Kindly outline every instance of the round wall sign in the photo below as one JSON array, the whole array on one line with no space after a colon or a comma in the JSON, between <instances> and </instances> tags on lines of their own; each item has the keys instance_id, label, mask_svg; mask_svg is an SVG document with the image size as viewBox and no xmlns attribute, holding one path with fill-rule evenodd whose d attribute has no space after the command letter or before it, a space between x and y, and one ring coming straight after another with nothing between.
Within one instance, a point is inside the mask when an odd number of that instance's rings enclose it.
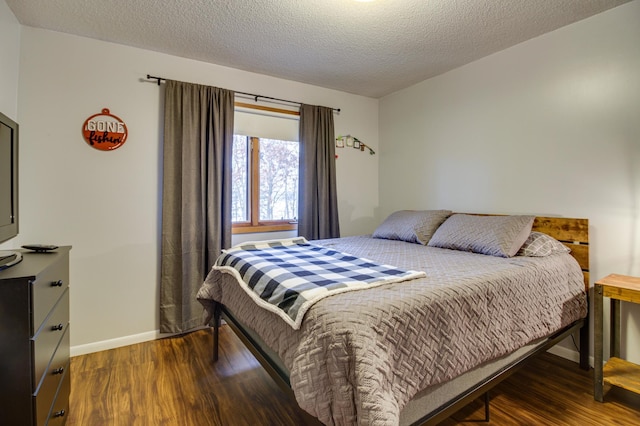
<instances>
[{"instance_id":1,"label":"round wall sign","mask_svg":"<svg viewBox=\"0 0 640 426\"><path fill-rule=\"evenodd\" d=\"M109 109L104 108L101 113L90 116L84 123L83 128L83 135L86 142L95 149L106 151L115 150L124 144L128 134L126 125L120 118L110 113Z\"/></svg>"}]
</instances>

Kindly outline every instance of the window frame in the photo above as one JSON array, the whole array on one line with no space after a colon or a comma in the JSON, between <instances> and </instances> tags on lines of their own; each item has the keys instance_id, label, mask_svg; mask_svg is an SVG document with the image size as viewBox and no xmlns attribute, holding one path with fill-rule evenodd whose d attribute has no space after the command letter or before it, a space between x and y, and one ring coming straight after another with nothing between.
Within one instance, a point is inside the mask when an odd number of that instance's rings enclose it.
<instances>
[{"instance_id":1,"label":"window frame","mask_svg":"<svg viewBox=\"0 0 640 426\"><path fill-rule=\"evenodd\" d=\"M260 150L259 137L251 136L246 136L248 139L248 148L249 152L247 156L248 160L248 192L247 190L249 220L240 222L232 222L232 234L260 233L297 230L297 220L276 220L270 221L260 220Z\"/></svg>"}]
</instances>

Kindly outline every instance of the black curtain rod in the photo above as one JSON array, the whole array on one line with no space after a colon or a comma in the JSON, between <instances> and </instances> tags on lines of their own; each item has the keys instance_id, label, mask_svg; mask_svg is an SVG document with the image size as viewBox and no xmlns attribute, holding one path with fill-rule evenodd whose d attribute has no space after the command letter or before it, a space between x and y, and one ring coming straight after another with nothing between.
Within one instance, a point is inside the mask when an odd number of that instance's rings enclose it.
<instances>
[{"instance_id":1,"label":"black curtain rod","mask_svg":"<svg viewBox=\"0 0 640 426\"><path fill-rule=\"evenodd\" d=\"M298 105L302 105L302 103L295 101L293 101L266 96L243 92L235 91L235 93L253 97L256 103L259 99L263 99L290 103ZM164 79L165 82L167 78L158 77L147 74L147 80L157 80L158 87ZM330 108L335 112L339 113L341 110L338 108Z\"/></svg>"}]
</instances>

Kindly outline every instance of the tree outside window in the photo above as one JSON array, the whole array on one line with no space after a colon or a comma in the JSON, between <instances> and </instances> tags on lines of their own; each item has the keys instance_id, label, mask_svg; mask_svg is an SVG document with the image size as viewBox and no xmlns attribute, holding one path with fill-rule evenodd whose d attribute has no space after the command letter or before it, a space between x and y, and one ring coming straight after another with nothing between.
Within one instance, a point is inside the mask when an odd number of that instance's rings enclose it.
<instances>
[{"instance_id":1,"label":"tree outside window","mask_svg":"<svg viewBox=\"0 0 640 426\"><path fill-rule=\"evenodd\" d=\"M232 202L232 217L234 233L251 232L264 232L296 229L298 205L299 142L286 141L240 135L234 135L232 183L233 187Z\"/></svg>"}]
</instances>

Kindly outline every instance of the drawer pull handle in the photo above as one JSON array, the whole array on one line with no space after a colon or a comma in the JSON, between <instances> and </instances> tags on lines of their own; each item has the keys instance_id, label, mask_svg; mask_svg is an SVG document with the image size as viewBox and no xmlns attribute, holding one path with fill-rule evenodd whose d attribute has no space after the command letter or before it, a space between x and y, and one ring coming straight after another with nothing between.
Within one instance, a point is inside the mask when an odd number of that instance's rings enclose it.
<instances>
[{"instance_id":1,"label":"drawer pull handle","mask_svg":"<svg viewBox=\"0 0 640 426\"><path fill-rule=\"evenodd\" d=\"M63 280L59 280L51 282L51 286L54 287L62 287L63 283Z\"/></svg>"},{"instance_id":2,"label":"drawer pull handle","mask_svg":"<svg viewBox=\"0 0 640 426\"><path fill-rule=\"evenodd\" d=\"M53 331L59 331L63 329L64 327L64 325L60 323L60 324L52 326L51 329Z\"/></svg>"},{"instance_id":3,"label":"drawer pull handle","mask_svg":"<svg viewBox=\"0 0 640 426\"><path fill-rule=\"evenodd\" d=\"M52 375L56 375L61 374L64 372L64 367L59 367L61 368L57 368L52 371Z\"/></svg>"},{"instance_id":4,"label":"drawer pull handle","mask_svg":"<svg viewBox=\"0 0 640 426\"><path fill-rule=\"evenodd\" d=\"M54 419L56 417L63 417L65 415L65 411L64 409L56 412L55 411L53 415Z\"/></svg>"}]
</instances>

